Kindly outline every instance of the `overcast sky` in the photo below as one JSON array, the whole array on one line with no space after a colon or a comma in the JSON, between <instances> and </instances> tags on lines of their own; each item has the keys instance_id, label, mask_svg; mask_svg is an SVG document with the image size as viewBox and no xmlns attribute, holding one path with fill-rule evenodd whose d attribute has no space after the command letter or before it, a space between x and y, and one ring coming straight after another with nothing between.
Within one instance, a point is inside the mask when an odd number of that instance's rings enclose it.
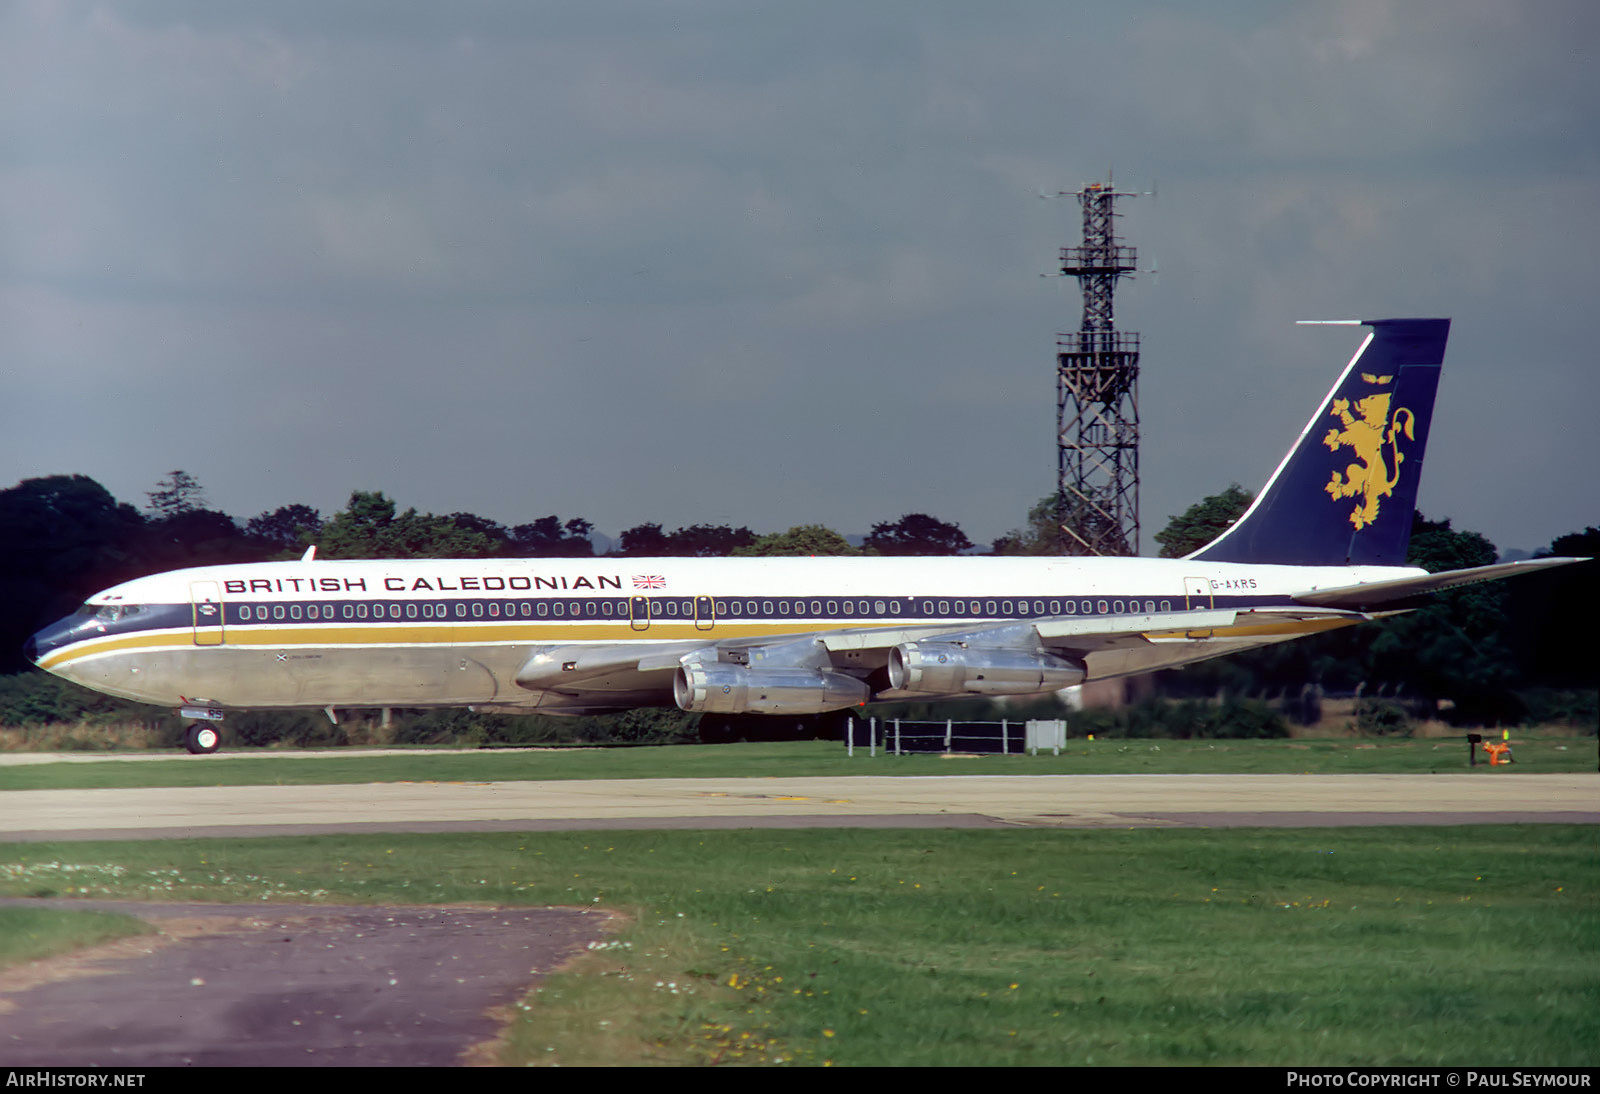
<instances>
[{"instance_id":1,"label":"overcast sky","mask_svg":"<svg viewBox=\"0 0 1600 1094\"><path fill-rule=\"evenodd\" d=\"M213 506L243 518L293 502L335 512L353 489L377 489L427 512L471 511L509 523L582 515L613 536L633 524L733 523L764 532L815 522L856 534L915 510L956 522L978 543L1002 534L1055 486L1055 334L1080 322L1077 281L1043 277L1080 234L1077 203L1039 197L1106 178L1155 195L1125 202L1121 230L1148 269L1118 292L1119 326L1142 333L1143 553L1171 515L1234 481L1258 489L1360 339L1348 328L1295 328L1294 319L1445 315L1455 319L1419 505L1513 549L1600 522L1600 374L1591 322L1600 297L1600 6L1589 0L1354 0L1322 3L822 2L156 2L21 2L0 5L0 481L82 472L136 505L174 467L198 475Z\"/></svg>"}]
</instances>

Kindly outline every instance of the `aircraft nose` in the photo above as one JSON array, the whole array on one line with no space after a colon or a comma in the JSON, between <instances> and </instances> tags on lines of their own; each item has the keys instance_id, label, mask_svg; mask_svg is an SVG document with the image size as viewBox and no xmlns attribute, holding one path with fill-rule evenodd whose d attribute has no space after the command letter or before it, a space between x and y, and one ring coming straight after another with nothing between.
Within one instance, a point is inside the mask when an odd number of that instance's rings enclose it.
<instances>
[{"instance_id":1,"label":"aircraft nose","mask_svg":"<svg viewBox=\"0 0 1600 1094\"><path fill-rule=\"evenodd\" d=\"M27 639L23 646L23 653L31 663L38 664L55 650L71 639L75 620L70 617L38 630Z\"/></svg>"}]
</instances>

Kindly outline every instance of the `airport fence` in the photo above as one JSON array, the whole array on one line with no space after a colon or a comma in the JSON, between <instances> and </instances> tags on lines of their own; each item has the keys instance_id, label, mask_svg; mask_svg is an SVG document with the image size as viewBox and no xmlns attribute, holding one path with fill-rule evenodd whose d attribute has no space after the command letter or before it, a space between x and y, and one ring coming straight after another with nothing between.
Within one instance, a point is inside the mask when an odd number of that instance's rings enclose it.
<instances>
[{"instance_id":1,"label":"airport fence","mask_svg":"<svg viewBox=\"0 0 1600 1094\"><path fill-rule=\"evenodd\" d=\"M871 718L863 721L850 718L846 734L847 754L853 757L857 748L864 748L870 757L880 751L893 755L939 753L1036 754L1043 749L1057 755L1065 745L1067 722L1063 719L1041 719L1022 721L971 721L948 719L937 721Z\"/></svg>"}]
</instances>

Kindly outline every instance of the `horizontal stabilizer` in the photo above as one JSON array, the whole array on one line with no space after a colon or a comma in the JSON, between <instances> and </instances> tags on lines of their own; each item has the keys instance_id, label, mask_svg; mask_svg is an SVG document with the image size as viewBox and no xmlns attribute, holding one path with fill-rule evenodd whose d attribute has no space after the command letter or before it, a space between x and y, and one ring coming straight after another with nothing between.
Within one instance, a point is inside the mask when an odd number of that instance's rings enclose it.
<instances>
[{"instance_id":1,"label":"horizontal stabilizer","mask_svg":"<svg viewBox=\"0 0 1600 1094\"><path fill-rule=\"evenodd\" d=\"M1294 595L1293 599L1298 603L1313 606L1361 610L1414 596L1591 560L1581 558L1555 557L1520 561L1328 589L1319 589Z\"/></svg>"}]
</instances>

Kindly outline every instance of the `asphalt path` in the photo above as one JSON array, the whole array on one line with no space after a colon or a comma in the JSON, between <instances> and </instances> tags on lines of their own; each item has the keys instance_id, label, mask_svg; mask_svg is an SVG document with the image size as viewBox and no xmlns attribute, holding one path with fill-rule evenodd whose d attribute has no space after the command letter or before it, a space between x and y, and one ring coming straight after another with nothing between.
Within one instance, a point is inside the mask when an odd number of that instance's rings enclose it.
<instances>
[{"instance_id":1,"label":"asphalt path","mask_svg":"<svg viewBox=\"0 0 1600 1094\"><path fill-rule=\"evenodd\" d=\"M494 1046L511 1008L545 974L604 934L607 916L578 909L498 909L443 907L248 906L76 900L8 900L0 903L114 911L151 921L158 933L0 972L0 1067L101 1067L127 1069L197 1066L433 1066L493 1062Z\"/></svg>"}]
</instances>

